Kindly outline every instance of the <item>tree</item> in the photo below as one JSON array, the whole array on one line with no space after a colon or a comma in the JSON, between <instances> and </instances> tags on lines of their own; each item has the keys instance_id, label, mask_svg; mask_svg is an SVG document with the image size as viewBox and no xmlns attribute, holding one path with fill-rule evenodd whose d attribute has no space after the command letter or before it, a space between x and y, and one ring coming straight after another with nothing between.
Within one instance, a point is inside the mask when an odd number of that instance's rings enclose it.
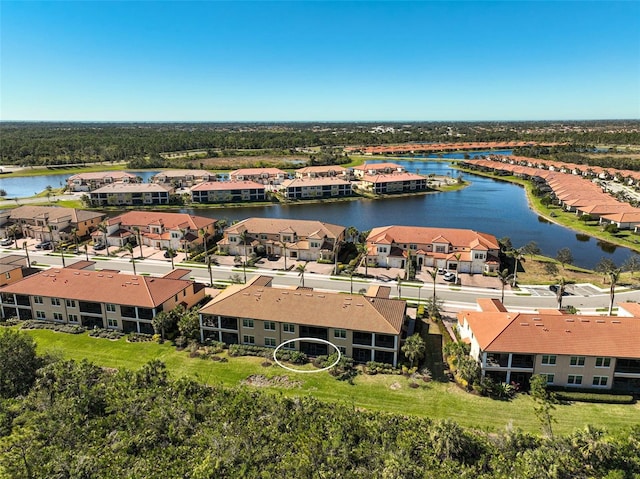
<instances>
[{"instance_id":1,"label":"tree","mask_svg":"<svg viewBox=\"0 0 640 479\"><path fill-rule=\"evenodd\" d=\"M538 255L541 254L541 250L537 243L535 241L531 241L525 245L521 248L521 251L525 254L529 255L532 259L534 255Z\"/></svg>"},{"instance_id":2,"label":"tree","mask_svg":"<svg viewBox=\"0 0 640 479\"><path fill-rule=\"evenodd\" d=\"M360 255L362 255L362 259L360 260L364 262L365 270L365 276L369 277L368 276L368 263L367 259L368 248L366 243L358 243L357 246L357 250Z\"/></svg>"},{"instance_id":3,"label":"tree","mask_svg":"<svg viewBox=\"0 0 640 479\"><path fill-rule=\"evenodd\" d=\"M182 228L180 229L181 235L181 243L182 241L183 248L185 255L185 261L188 260L187 237L186 239L186 237L188 230L186 229Z\"/></svg>"},{"instance_id":4,"label":"tree","mask_svg":"<svg viewBox=\"0 0 640 479\"><path fill-rule=\"evenodd\" d=\"M480 367L478 363L475 359L467 355L463 355L465 356L458 357L457 370L458 375L466 384L467 389L471 389L472 385L477 382L480 376Z\"/></svg>"},{"instance_id":5,"label":"tree","mask_svg":"<svg viewBox=\"0 0 640 479\"><path fill-rule=\"evenodd\" d=\"M304 289L305 285L304 276L308 262L303 263L305 264L298 264L295 269L298 273L299 274L297 275L301 277L301 285Z\"/></svg>"},{"instance_id":6,"label":"tree","mask_svg":"<svg viewBox=\"0 0 640 479\"><path fill-rule=\"evenodd\" d=\"M563 269L564 271L565 265L569 265L573 263L574 259L572 253L570 249L565 247L557 251L556 260L561 263Z\"/></svg>"},{"instance_id":7,"label":"tree","mask_svg":"<svg viewBox=\"0 0 640 479\"><path fill-rule=\"evenodd\" d=\"M356 242L358 238L359 234L359 230L354 226L349 226L346 232L351 242Z\"/></svg>"},{"instance_id":8,"label":"tree","mask_svg":"<svg viewBox=\"0 0 640 479\"><path fill-rule=\"evenodd\" d=\"M20 232L20 228L19 226L14 224L10 226L8 232L8 236L12 238L15 244L15 249L19 249L17 242L17 234L19 230Z\"/></svg>"},{"instance_id":9,"label":"tree","mask_svg":"<svg viewBox=\"0 0 640 479\"><path fill-rule=\"evenodd\" d=\"M282 250L282 255L284 259L284 266L285 272L287 269L287 245L286 241L282 241L278 243L281 246Z\"/></svg>"},{"instance_id":10,"label":"tree","mask_svg":"<svg viewBox=\"0 0 640 479\"><path fill-rule=\"evenodd\" d=\"M138 245L140 249L140 258L144 260L143 247L141 233L141 231L139 227L134 225L133 230L136 236L136 240Z\"/></svg>"},{"instance_id":11,"label":"tree","mask_svg":"<svg viewBox=\"0 0 640 479\"><path fill-rule=\"evenodd\" d=\"M397 286L398 290L398 299L401 299L402 297L402 286L403 278L398 274L396 277Z\"/></svg>"},{"instance_id":12,"label":"tree","mask_svg":"<svg viewBox=\"0 0 640 479\"><path fill-rule=\"evenodd\" d=\"M618 268L612 260L608 258L602 257L595 267L594 270L599 273L603 274L604 277L602 281L606 283L606 279L609 272Z\"/></svg>"},{"instance_id":13,"label":"tree","mask_svg":"<svg viewBox=\"0 0 640 479\"><path fill-rule=\"evenodd\" d=\"M97 228L103 235L103 240L106 247L106 255L109 256L109 244L107 238L108 227L106 222L102 222L98 224Z\"/></svg>"},{"instance_id":14,"label":"tree","mask_svg":"<svg viewBox=\"0 0 640 479\"><path fill-rule=\"evenodd\" d=\"M246 267L247 263L245 259L244 261L238 254L234 258L234 263L238 266L242 266L243 270L243 275L244 281L243 281L246 285L247 280L246 271Z\"/></svg>"},{"instance_id":15,"label":"tree","mask_svg":"<svg viewBox=\"0 0 640 479\"><path fill-rule=\"evenodd\" d=\"M155 334L159 334L161 336L161 340L164 341L166 334L175 329L179 318L184 313L184 309L182 306L178 306L171 311L163 311L155 315L152 319L152 324Z\"/></svg>"},{"instance_id":16,"label":"tree","mask_svg":"<svg viewBox=\"0 0 640 479\"><path fill-rule=\"evenodd\" d=\"M436 320L441 318L441 312L443 305L443 301L435 297L434 298L430 298L426 300L425 308L431 318Z\"/></svg>"},{"instance_id":17,"label":"tree","mask_svg":"<svg viewBox=\"0 0 640 479\"><path fill-rule=\"evenodd\" d=\"M610 303L608 313L611 317L613 309L615 292L615 288L619 280L621 272L621 269L617 268L610 271L608 273L610 281Z\"/></svg>"},{"instance_id":18,"label":"tree","mask_svg":"<svg viewBox=\"0 0 640 479\"><path fill-rule=\"evenodd\" d=\"M562 276L556 286L556 297L558 305L558 310L562 309L563 296L564 297L566 285L565 279Z\"/></svg>"},{"instance_id":19,"label":"tree","mask_svg":"<svg viewBox=\"0 0 640 479\"><path fill-rule=\"evenodd\" d=\"M26 394L32 386L36 378L36 372L42 365L42 360L36 356L36 343L28 334L6 328L0 328L0 398L11 398Z\"/></svg>"},{"instance_id":20,"label":"tree","mask_svg":"<svg viewBox=\"0 0 640 479\"><path fill-rule=\"evenodd\" d=\"M177 324L180 335L188 339L196 340L200 340L200 326L199 319L198 308L193 308L180 315Z\"/></svg>"},{"instance_id":21,"label":"tree","mask_svg":"<svg viewBox=\"0 0 640 479\"><path fill-rule=\"evenodd\" d=\"M505 252L509 251L513 249L513 246L510 238L505 236L505 237L500 238L498 241L501 251Z\"/></svg>"},{"instance_id":22,"label":"tree","mask_svg":"<svg viewBox=\"0 0 640 479\"><path fill-rule=\"evenodd\" d=\"M219 265L219 261L215 258L214 258L210 255L206 255L206 259L207 269L209 274L210 280L210 286L213 286L212 267L212 265L218 266Z\"/></svg>"},{"instance_id":23,"label":"tree","mask_svg":"<svg viewBox=\"0 0 640 479\"><path fill-rule=\"evenodd\" d=\"M406 339L404 344L401 349L406 358L410 361L410 367L413 367L415 361L418 361L424 357L426 349L426 345L424 341L421 336L417 333L416 333Z\"/></svg>"},{"instance_id":24,"label":"tree","mask_svg":"<svg viewBox=\"0 0 640 479\"><path fill-rule=\"evenodd\" d=\"M514 269L512 277L512 286L516 287L517 281L517 276L518 266L520 261L524 261L524 254L522 253L522 249L513 249L507 254L510 256L514 258Z\"/></svg>"},{"instance_id":25,"label":"tree","mask_svg":"<svg viewBox=\"0 0 640 479\"><path fill-rule=\"evenodd\" d=\"M624 270L630 271L631 272L631 276L633 276L636 270L640 269L640 255L636 254L631 254L625 261L623 265Z\"/></svg>"},{"instance_id":26,"label":"tree","mask_svg":"<svg viewBox=\"0 0 640 479\"><path fill-rule=\"evenodd\" d=\"M504 294L505 286L510 283L513 277L513 275L509 273L508 269L506 268L501 271L498 272L498 279L500 280L501 284L501 302L504 303Z\"/></svg>"},{"instance_id":27,"label":"tree","mask_svg":"<svg viewBox=\"0 0 640 479\"><path fill-rule=\"evenodd\" d=\"M549 437L553 437L552 424L555 421L552 415L557 400L554 393L549 391L547 387L547 379L545 375L535 374L530 379L530 394L534 402L534 412L541 424L542 432Z\"/></svg>"},{"instance_id":28,"label":"tree","mask_svg":"<svg viewBox=\"0 0 640 479\"><path fill-rule=\"evenodd\" d=\"M545 262L544 267L545 271L548 275L553 276L557 275L559 271L556 263L554 262Z\"/></svg>"},{"instance_id":29,"label":"tree","mask_svg":"<svg viewBox=\"0 0 640 479\"><path fill-rule=\"evenodd\" d=\"M436 299L436 285L437 273L437 269L435 268L431 270L427 270L427 272L432 279L433 283L433 300L435 303Z\"/></svg>"},{"instance_id":30,"label":"tree","mask_svg":"<svg viewBox=\"0 0 640 479\"><path fill-rule=\"evenodd\" d=\"M124 247L124 248L128 253L131 256L131 260L133 268L134 275L138 274L137 273L136 270L136 266L135 259L133 251L133 247L131 243L126 243Z\"/></svg>"},{"instance_id":31,"label":"tree","mask_svg":"<svg viewBox=\"0 0 640 479\"><path fill-rule=\"evenodd\" d=\"M176 254L174 249L170 247L167 247L166 250L168 256L169 256L171 263L172 270L173 269L175 269L174 260L175 254Z\"/></svg>"},{"instance_id":32,"label":"tree","mask_svg":"<svg viewBox=\"0 0 640 479\"><path fill-rule=\"evenodd\" d=\"M203 248L205 255L207 254L208 250L207 243L207 239L209 236L209 234L207 230L201 227L198 231L199 237L200 235L203 239Z\"/></svg>"}]
</instances>

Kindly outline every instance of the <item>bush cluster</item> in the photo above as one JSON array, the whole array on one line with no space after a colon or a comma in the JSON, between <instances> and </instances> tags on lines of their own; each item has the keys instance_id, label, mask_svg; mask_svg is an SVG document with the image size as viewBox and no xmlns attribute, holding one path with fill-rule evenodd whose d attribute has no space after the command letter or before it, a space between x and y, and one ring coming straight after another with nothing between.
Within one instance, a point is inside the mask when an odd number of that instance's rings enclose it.
<instances>
[{"instance_id":1,"label":"bush cluster","mask_svg":"<svg viewBox=\"0 0 640 479\"><path fill-rule=\"evenodd\" d=\"M384 374L398 375L402 375L403 373L402 369L394 367L390 364L377 362L373 361L370 361L365 364L364 373L369 375Z\"/></svg>"},{"instance_id":2,"label":"bush cluster","mask_svg":"<svg viewBox=\"0 0 640 479\"><path fill-rule=\"evenodd\" d=\"M247 356L252 356L268 358L273 357L273 349L269 348L250 345L243 345L233 344L228 346L228 353L230 357ZM308 357L302 352L291 350L292 351L280 349L277 353L276 356L278 360L288 362L295 364L306 364L308 361Z\"/></svg>"},{"instance_id":3,"label":"bush cluster","mask_svg":"<svg viewBox=\"0 0 640 479\"><path fill-rule=\"evenodd\" d=\"M117 340L125 336L123 332L116 330L100 328L96 328L89 331L89 336L91 337L108 339L113 340Z\"/></svg>"},{"instance_id":4,"label":"bush cluster","mask_svg":"<svg viewBox=\"0 0 640 479\"><path fill-rule=\"evenodd\" d=\"M45 329L52 330L58 332L73 334L80 334L85 332L86 328L78 325L62 324L50 322L39 320L27 320L22 323L21 328L24 329Z\"/></svg>"},{"instance_id":5,"label":"bush cluster","mask_svg":"<svg viewBox=\"0 0 640 479\"><path fill-rule=\"evenodd\" d=\"M127 341L132 343L141 342L149 342L153 341L153 336L154 335L141 333L132 332L127 335Z\"/></svg>"},{"instance_id":6,"label":"bush cluster","mask_svg":"<svg viewBox=\"0 0 640 479\"><path fill-rule=\"evenodd\" d=\"M562 401L568 401L613 404L630 404L634 403L634 399L633 395L621 394L607 394L588 392L560 391L555 393L557 398Z\"/></svg>"}]
</instances>

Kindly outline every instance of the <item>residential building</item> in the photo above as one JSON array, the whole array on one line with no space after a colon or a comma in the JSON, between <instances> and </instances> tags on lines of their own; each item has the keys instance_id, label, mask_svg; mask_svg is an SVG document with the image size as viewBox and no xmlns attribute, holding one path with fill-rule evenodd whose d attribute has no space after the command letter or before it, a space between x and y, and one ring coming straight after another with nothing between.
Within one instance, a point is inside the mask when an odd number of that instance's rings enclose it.
<instances>
[{"instance_id":1,"label":"residential building","mask_svg":"<svg viewBox=\"0 0 640 479\"><path fill-rule=\"evenodd\" d=\"M500 382L517 383L526 389L530 378L534 374L544 374L549 385L567 387L602 389L619 389L640 391L640 348L637 343L640 332L640 319L637 305L632 305L625 311L625 305L619 305L625 316L612 317L563 314L555 310L540 311L536 313L508 312L498 300L478 300L479 311L465 311L458 314L458 327L462 340L470 343L471 349L470 354L481 366L482 374Z\"/></svg>"},{"instance_id":2,"label":"residential building","mask_svg":"<svg viewBox=\"0 0 640 479\"><path fill-rule=\"evenodd\" d=\"M418 270L423 267L448 269L466 273L487 273L496 271L499 267L499 244L494 235L463 229L422 227L406 226L385 226L372 229L366 241L367 247L367 262L371 265L386 267L405 268L409 256Z\"/></svg>"},{"instance_id":3,"label":"residential building","mask_svg":"<svg viewBox=\"0 0 640 479\"><path fill-rule=\"evenodd\" d=\"M35 206L26 205L3 211L0 217L0 228L3 232L3 236L10 236L11 228L15 226L19 228L22 235L26 237L34 238L40 241L63 241L72 240L74 235L80 238L89 235L105 217L105 213L54 206Z\"/></svg>"},{"instance_id":4,"label":"residential building","mask_svg":"<svg viewBox=\"0 0 640 479\"><path fill-rule=\"evenodd\" d=\"M140 178L133 174L122 171L109 171L105 172L96 172L80 173L72 176L67 179L67 187L70 191L79 192L89 192L106 185L121 183L125 184L132 183L139 183L141 182Z\"/></svg>"},{"instance_id":5,"label":"residential building","mask_svg":"<svg viewBox=\"0 0 640 479\"><path fill-rule=\"evenodd\" d=\"M201 340L211 339L229 344L244 344L275 348L288 340L301 338L284 346L312 356L333 354L333 350L328 344L304 340L308 338L320 339L332 343L344 354L359 362L375 361L397 365L406 317L406 301L363 295L351 295L315 291L308 288L289 289L271 287L271 277L259 277L245 285L232 285L212 300L200 310Z\"/></svg>"},{"instance_id":6,"label":"residential building","mask_svg":"<svg viewBox=\"0 0 640 479\"><path fill-rule=\"evenodd\" d=\"M400 165L394 163L384 162L374 162L372 163L364 163L363 165L355 166L353 169L353 173L355 177L361 179L367 176L380 175L387 175L399 173L405 173L406 169Z\"/></svg>"},{"instance_id":7,"label":"residential building","mask_svg":"<svg viewBox=\"0 0 640 479\"><path fill-rule=\"evenodd\" d=\"M268 255L279 255L305 261L311 261L324 260L333 261L339 243L344 240L345 227L313 220L302 220L267 218L249 218L231 226L224 231L222 239L217 243L220 250L232 255L248 255L255 252L262 252Z\"/></svg>"},{"instance_id":8,"label":"residential building","mask_svg":"<svg viewBox=\"0 0 640 479\"><path fill-rule=\"evenodd\" d=\"M152 183L166 184L176 188L190 187L208 181L216 181L216 174L205 170L181 169L183 170L168 170L162 171L151 178Z\"/></svg>"},{"instance_id":9,"label":"residential building","mask_svg":"<svg viewBox=\"0 0 640 479\"><path fill-rule=\"evenodd\" d=\"M426 190L428 186L426 177L420 175L404 172L406 173L382 174L366 175L358 181L358 186L363 190L379 195L383 194L408 193L422 191Z\"/></svg>"},{"instance_id":10,"label":"residential building","mask_svg":"<svg viewBox=\"0 0 640 479\"><path fill-rule=\"evenodd\" d=\"M202 203L217 203L234 202L257 201L265 201L265 185L253 181L246 180L242 181L233 181L207 182L194 186L191 190L191 197L193 202Z\"/></svg>"},{"instance_id":11,"label":"residential building","mask_svg":"<svg viewBox=\"0 0 640 479\"><path fill-rule=\"evenodd\" d=\"M266 185L279 185L289 176L286 172L277 168L246 168L235 170L229 173L230 180L235 181L251 181Z\"/></svg>"},{"instance_id":12,"label":"residential building","mask_svg":"<svg viewBox=\"0 0 640 479\"><path fill-rule=\"evenodd\" d=\"M143 244L158 249L165 249L170 248L174 250L184 249L186 244L189 247L202 243L204 233L212 239L215 234L215 219L183 213L179 213L144 211L129 211L108 220L106 236L108 245L116 247L122 247L128 243L138 243L138 233ZM92 235L96 241L103 242L104 232L97 231Z\"/></svg>"},{"instance_id":13,"label":"residential building","mask_svg":"<svg viewBox=\"0 0 640 479\"><path fill-rule=\"evenodd\" d=\"M169 204L171 194L175 191L172 187L165 185L150 183L152 184L114 184L102 187L95 190L90 193L90 197L91 203L95 206L140 206Z\"/></svg>"},{"instance_id":14,"label":"residential building","mask_svg":"<svg viewBox=\"0 0 640 479\"><path fill-rule=\"evenodd\" d=\"M0 257L0 287L5 285L14 283L22 279L28 274L27 261L25 257L21 255L10 254L5 256Z\"/></svg>"},{"instance_id":15,"label":"residential building","mask_svg":"<svg viewBox=\"0 0 640 479\"><path fill-rule=\"evenodd\" d=\"M308 178L296 178L283 181L279 189L287 199L303 199L326 198L331 198L348 196L352 194L352 188L351 183L342 179L334 177L312 177Z\"/></svg>"},{"instance_id":16,"label":"residential building","mask_svg":"<svg viewBox=\"0 0 640 479\"><path fill-rule=\"evenodd\" d=\"M95 327L116 329L129 332L153 333L152 320L158 313L170 310L179 305L189 308L194 306L205 298L204 286L189 280L130 275L112 271L91 271L72 268L53 268L27 277L17 282L0 288L0 305L3 318L18 317L22 319L38 319L85 326L91 328Z\"/></svg>"},{"instance_id":17,"label":"residential building","mask_svg":"<svg viewBox=\"0 0 640 479\"><path fill-rule=\"evenodd\" d=\"M340 166L334 165L328 165L324 166L310 166L301 168L295 171L295 178L306 178L335 177L345 179L349 176L348 170Z\"/></svg>"}]
</instances>

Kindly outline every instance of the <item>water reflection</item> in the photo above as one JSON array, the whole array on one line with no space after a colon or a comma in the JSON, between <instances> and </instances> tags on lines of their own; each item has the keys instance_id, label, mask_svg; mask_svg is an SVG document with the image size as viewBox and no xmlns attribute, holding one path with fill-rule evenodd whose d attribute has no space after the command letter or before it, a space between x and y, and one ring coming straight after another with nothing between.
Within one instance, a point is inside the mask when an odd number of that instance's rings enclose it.
<instances>
[{"instance_id":1,"label":"water reflection","mask_svg":"<svg viewBox=\"0 0 640 479\"><path fill-rule=\"evenodd\" d=\"M611 254L615 253L618 247L617 245L605 241L599 240L597 242L597 246L604 252Z\"/></svg>"},{"instance_id":2,"label":"water reflection","mask_svg":"<svg viewBox=\"0 0 640 479\"><path fill-rule=\"evenodd\" d=\"M587 242L589 241L591 237L585 234L577 233L576 234L576 239L581 242Z\"/></svg>"}]
</instances>

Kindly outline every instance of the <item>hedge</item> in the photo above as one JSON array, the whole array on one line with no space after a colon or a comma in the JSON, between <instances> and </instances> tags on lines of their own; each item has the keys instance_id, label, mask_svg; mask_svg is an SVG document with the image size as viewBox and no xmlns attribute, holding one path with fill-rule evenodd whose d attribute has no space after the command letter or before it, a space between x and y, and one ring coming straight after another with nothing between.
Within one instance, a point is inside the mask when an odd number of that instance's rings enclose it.
<instances>
[{"instance_id":1,"label":"hedge","mask_svg":"<svg viewBox=\"0 0 640 479\"><path fill-rule=\"evenodd\" d=\"M555 393L557 398L564 401L586 402L591 403L623 404L631 404L635 401L633 395L623 394L612 394L594 393L582 392L560 391Z\"/></svg>"}]
</instances>

